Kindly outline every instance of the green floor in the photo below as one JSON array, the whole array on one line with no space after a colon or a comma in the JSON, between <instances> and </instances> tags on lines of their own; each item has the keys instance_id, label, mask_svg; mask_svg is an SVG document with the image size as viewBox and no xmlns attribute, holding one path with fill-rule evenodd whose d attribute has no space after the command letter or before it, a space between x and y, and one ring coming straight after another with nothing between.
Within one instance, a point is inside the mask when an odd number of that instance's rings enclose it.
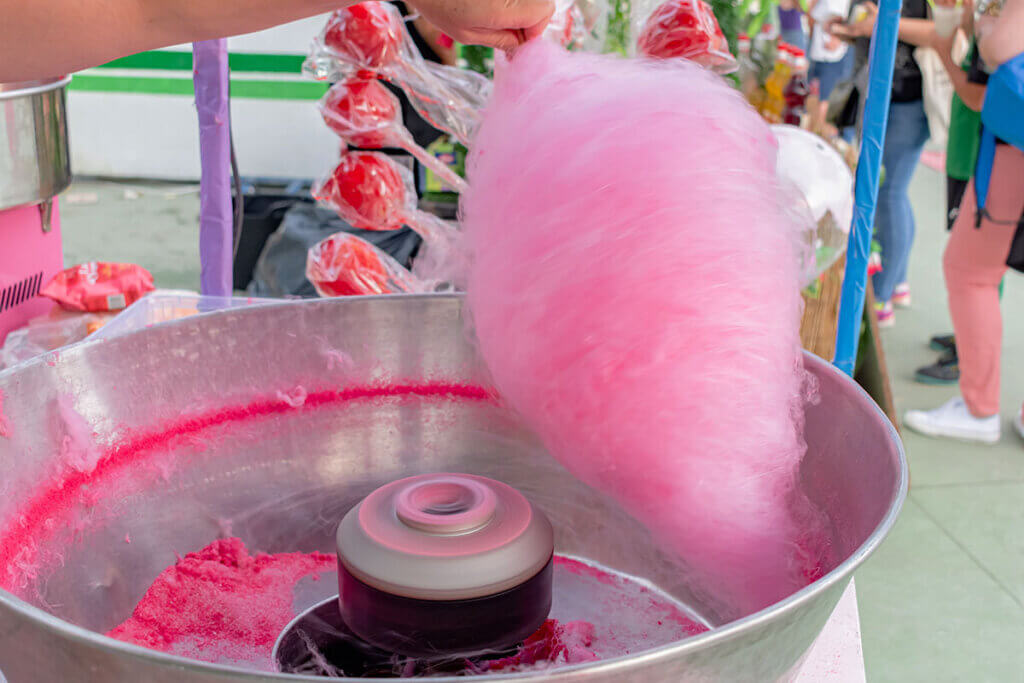
<instances>
[{"instance_id":1,"label":"green floor","mask_svg":"<svg viewBox=\"0 0 1024 683\"><path fill-rule=\"evenodd\" d=\"M1024 444L1007 426L1002 443L994 447L971 446L905 435L912 476L911 496L890 539L857 575L866 664L870 682L1024 682ZM197 226L198 202L196 193L176 186L132 188L111 184L81 182L71 189L63 204L67 263L96 259L133 261L149 268L162 288L198 288ZM935 358L926 345L930 334L950 332L939 258L944 242L944 179L936 172L921 167L912 187L918 230L911 275L915 308L899 314L896 327L883 335L899 413L909 408L934 407L953 395L955 388L929 387L912 382L913 369ZM1004 415L1007 421L1024 397L1024 315L1005 320L1004 377ZM1024 279L1009 277L1003 304L1005 311L1024 311Z\"/></svg>"},{"instance_id":2,"label":"green floor","mask_svg":"<svg viewBox=\"0 0 1024 683\"><path fill-rule=\"evenodd\" d=\"M926 438L904 431L911 474L911 491L902 515L888 541L856 576L869 681L1024 682L1024 444L1008 424L1024 397L1024 317L1010 315L1004 320L1003 395L1004 435L998 446L986 447ZM941 271L941 255L946 239L944 216L944 177L921 166L910 190L918 226L910 273L914 301L912 310L898 312L896 326L882 333L899 415L910 408L934 408L956 393L956 387L934 387L915 383L911 377L918 366L932 362L937 355L926 347L932 334L951 332ZM1024 311L1024 277L1008 276L1002 310Z\"/></svg>"}]
</instances>

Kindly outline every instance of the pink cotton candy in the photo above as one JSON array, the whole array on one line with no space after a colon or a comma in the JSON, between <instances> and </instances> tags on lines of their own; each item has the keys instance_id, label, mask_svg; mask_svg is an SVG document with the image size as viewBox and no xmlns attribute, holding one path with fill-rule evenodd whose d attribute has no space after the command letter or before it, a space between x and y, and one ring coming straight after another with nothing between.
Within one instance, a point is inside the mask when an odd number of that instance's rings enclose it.
<instances>
[{"instance_id":1,"label":"pink cotton candy","mask_svg":"<svg viewBox=\"0 0 1024 683\"><path fill-rule=\"evenodd\" d=\"M2 391L0 391L0 437L10 438L10 428L6 418L3 412L3 407L4 395Z\"/></svg>"},{"instance_id":2,"label":"pink cotton candy","mask_svg":"<svg viewBox=\"0 0 1024 683\"><path fill-rule=\"evenodd\" d=\"M694 583L733 616L752 612L785 596L820 575L816 517L796 487L796 472L804 450L801 419L805 377L800 356L800 225L774 175L776 147L768 126L721 78L682 60L651 62L567 52L537 41L526 46L500 72L469 162L470 191L463 195L464 228L471 258L467 287L475 332L497 388L567 468L584 481L614 497L692 568Z\"/></svg>"}]
</instances>

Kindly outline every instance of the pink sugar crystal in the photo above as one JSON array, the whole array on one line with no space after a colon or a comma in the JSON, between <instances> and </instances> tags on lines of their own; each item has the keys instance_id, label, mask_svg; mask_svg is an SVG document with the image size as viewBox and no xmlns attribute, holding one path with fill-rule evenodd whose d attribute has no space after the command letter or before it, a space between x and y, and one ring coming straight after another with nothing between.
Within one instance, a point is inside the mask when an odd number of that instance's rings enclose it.
<instances>
[{"instance_id":1,"label":"pink sugar crystal","mask_svg":"<svg viewBox=\"0 0 1024 683\"><path fill-rule=\"evenodd\" d=\"M322 553L250 554L238 538L216 540L198 552L190 553L160 574L137 606L130 618L109 633L111 637L152 649L216 661L228 661L251 658L250 652L263 653L270 667L270 652L279 633L293 617L293 586L302 578L337 569L335 556Z\"/></svg>"}]
</instances>

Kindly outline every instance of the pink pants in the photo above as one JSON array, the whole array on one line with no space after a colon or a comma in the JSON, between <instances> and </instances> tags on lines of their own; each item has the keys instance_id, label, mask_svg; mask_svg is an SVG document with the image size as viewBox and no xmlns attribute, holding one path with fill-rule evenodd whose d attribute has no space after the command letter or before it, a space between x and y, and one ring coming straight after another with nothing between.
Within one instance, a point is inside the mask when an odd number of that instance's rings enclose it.
<instances>
[{"instance_id":1,"label":"pink pants","mask_svg":"<svg viewBox=\"0 0 1024 683\"><path fill-rule=\"evenodd\" d=\"M999 414L1002 326L998 288L1007 268L1005 264L1017 226L983 220L980 228L975 228L976 204L973 180L968 186L944 254L943 265L959 360L961 393L970 411L976 418ZM998 145L996 152L986 206L988 214L999 221L1018 221L1024 208L1024 152L1010 145Z\"/></svg>"}]
</instances>

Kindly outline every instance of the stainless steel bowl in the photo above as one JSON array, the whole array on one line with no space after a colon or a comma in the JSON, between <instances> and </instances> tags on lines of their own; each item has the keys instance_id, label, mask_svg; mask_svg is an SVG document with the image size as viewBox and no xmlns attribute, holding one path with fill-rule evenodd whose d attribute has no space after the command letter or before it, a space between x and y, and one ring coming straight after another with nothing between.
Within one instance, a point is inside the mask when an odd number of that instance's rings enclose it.
<instances>
[{"instance_id":1,"label":"stainless steel bowl","mask_svg":"<svg viewBox=\"0 0 1024 683\"><path fill-rule=\"evenodd\" d=\"M856 569L878 545L893 524L906 491L906 465L896 432L861 388L820 359L808 355L805 362L820 382L821 403L807 407L806 438L809 449L800 471L803 490L827 512L837 564L821 580L757 614L712 614L682 566L664 555L645 530L614 504L577 481L549 457L516 418L489 401L456 399L416 403L362 402L346 408L290 410L262 418L258 426L224 426L163 447L170 464L153 477L144 461L124 471L147 485L109 490L97 484L45 524L51 531L34 539L44 564L19 592L24 600L0 590L0 667L12 681L279 681L281 677L204 664L127 645L100 635L126 618L151 581L178 553L200 548L218 536L222 519L252 548L268 552L333 550L335 526L346 510L381 483L428 471L467 471L503 481L520 490L552 520L558 552L586 557L611 568L650 579L717 625L701 636L614 660L521 676L514 680L649 683L653 681L771 681L791 675L825 623ZM308 392L377 382L386 377L478 384L486 382L484 368L464 334L463 303L459 296L425 295L274 304L200 315L109 339L88 342L0 375L8 437L0 437L0 536L21 523L26 504L53 474L69 432L62 414L70 404L88 423L99 443L109 445L198 411L241 405L302 385Z\"/></svg>"},{"instance_id":2,"label":"stainless steel bowl","mask_svg":"<svg viewBox=\"0 0 1024 683\"><path fill-rule=\"evenodd\" d=\"M47 201L61 192L69 185L71 178L65 103L65 90L70 78L9 84L0 84L0 210Z\"/></svg>"}]
</instances>

